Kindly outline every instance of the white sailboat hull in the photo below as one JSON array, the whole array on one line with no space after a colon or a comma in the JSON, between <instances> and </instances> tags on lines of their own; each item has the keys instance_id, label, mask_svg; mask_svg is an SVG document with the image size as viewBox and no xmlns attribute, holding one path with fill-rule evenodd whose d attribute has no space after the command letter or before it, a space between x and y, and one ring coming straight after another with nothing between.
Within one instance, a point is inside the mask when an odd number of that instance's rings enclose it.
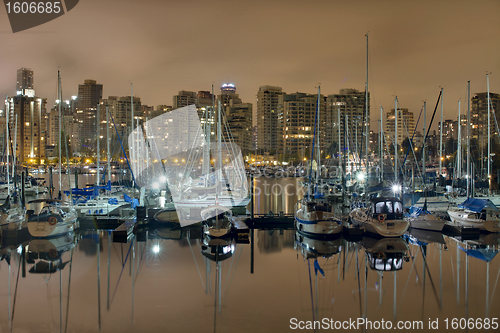
<instances>
[{"instance_id":1,"label":"white sailboat hull","mask_svg":"<svg viewBox=\"0 0 500 333\"><path fill-rule=\"evenodd\" d=\"M305 211L305 208L300 208L302 209L297 210L295 214L296 227L298 231L307 235L316 236L332 236L340 234L342 231L342 225L341 220L336 217L334 213L330 212L316 211L310 211L312 212Z\"/></svg>"},{"instance_id":2,"label":"white sailboat hull","mask_svg":"<svg viewBox=\"0 0 500 333\"><path fill-rule=\"evenodd\" d=\"M455 226L459 226L467 228L476 228L482 231L495 232L500 232L500 223L499 219L489 220L478 219L476 214L467 212L463 210L449 210L448 213L451 220L451 224Z\"/></svg>"},{"instance_id":3,"label":"white sailboat hull","mask_svg":"<svg viewBox=\"0 0 500 333\"><path fill-rule=\"evenodd\" d=\"M29 233L34 237L52 237L65 234L74 231L74 222L76 222L76 216L73 221L63 222L59 222L53 225L46 221L33 221L27 223Z\"/></svg>"},{"instance_id":4,"label":"white sailboat hull","mask_svg":"<svg viewBox=\"0 0 500 333\"><path fill-rule=\"evenodd\" d=\"M352 223L355 227L363 228L366 232L385 237L400 237L406 232L409 227L409 222L402 219L400 220L384 220L382 223L378 220L368 216L365 208L357 208L352 211L349 215Z\"/></svg>"},{"instance_id":5,"label":"white sailboat hull","mask_svg":"<svg viewBox=\"0 0 500 333\"><path fill-rule=\"evenodd\" d=\"M411 228L423 229L427 230L438 231L442 231L443 228L445 224L445 220L440 219L430 214L421 214L420 216L416 217L409 217L408 219L410 223Z\"/></svg>"}]
</instances>

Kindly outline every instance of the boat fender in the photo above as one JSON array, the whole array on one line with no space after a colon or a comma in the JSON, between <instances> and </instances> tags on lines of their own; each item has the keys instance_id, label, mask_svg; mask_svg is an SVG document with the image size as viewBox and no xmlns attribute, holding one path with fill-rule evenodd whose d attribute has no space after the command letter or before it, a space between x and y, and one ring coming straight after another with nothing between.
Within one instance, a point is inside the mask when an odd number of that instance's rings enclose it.
<instances>
[{"instance_id":1,"label":"boat fender","mask_svg":"<svg viewBox=\"0 0 500 333\"><path fill-rule=\"evenodd\" d=\"M52 258L56 258L58 254L57 250L53 249L50 249L48 255L49 253L49 257Z\"/></svg>"},{"instance_id":2,"label":"boat fender","mask_svg":"<svg viewBox=\"0 0 500 333\"><path fill-rule=\"evenodd\" d=\"M384 214L379 214L377 217L378 221L381 223L383 223L385 221L385 217Z\"/></svg>"},{"instance_id":3,"label":"boat fender","mask_svg":"<svg viewBox=\"0 0 500 333\"><path fill-rule=\"evenodd\" d=\"M55 225L57 222L57 218L54 216L50 216L48 219L49 224L51 225Z\"/></svg>"},{"instance_id":4,"label":"boat fender","mask_svg":"<svg viewBox=\"0 0 500 333\"><path fill-rule=\"evenodd\" d=\"M379 252L377 257L379 258L377 259L385 259L386 257L384 252Z\"/></svg>"}]
</instances>

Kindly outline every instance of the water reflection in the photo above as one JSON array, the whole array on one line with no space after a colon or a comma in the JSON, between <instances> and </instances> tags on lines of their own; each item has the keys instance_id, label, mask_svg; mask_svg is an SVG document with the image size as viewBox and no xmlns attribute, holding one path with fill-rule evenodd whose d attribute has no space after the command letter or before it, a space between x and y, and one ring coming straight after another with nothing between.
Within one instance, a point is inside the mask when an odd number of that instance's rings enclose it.
<instances>
[{"instance_id":1,"label":"water reflection","mask_svg":"<svg viewBox=\"0 0 500 333\"><path fill-rule=\"evenodd\" d=\"M381 239L364 236L359 243L365 250L368 263L370 268L377 271L397 271L402 269L404 260L409 259L405 256L408 249L408 245L402 238L383 238Z\"/></svg>"},{"instance_id":2,"label":"water reflection","mask_svg":"<svg viewBox=\"0 0 500 333\"><path fill-rule=\"evenodd\" d=\"M400 320L421 321L425 324L423 331L427 331L429 319L440 319L440 332L446 318L473 318L498 317L500 306L500 263L498 235L484 235L472 240L429 234L410 233L406 239L382 239L365 237L355 243L342 238L327 241L308 238L291 229L255 230L255 241L259 250L254 253L255 272L251 273L251 246L237 243L234 239L215 240L202 237L201 228L182 229L165 227L160 229L140 229L133 240L128 243L114 243L107 231L88 232L46 240L35 239L1 246L0 279L4 282L0 297L0 331L54 331L119 332L169 331L186 332L231 331L246 332L286 332L290 330L290 319L309 321L330 318L337 320L364 318L373 321L384 319L396 322Z\"/></svg>"},{"instance_id":3,"label":"water reflection","mask_svg":"<svg viewBox=\"0 0 500 333\"><path fill-rule=\"evenodd\" d=\"M76 238L73 232L58 237L47 239L34 239L30 241L27 250L26 263L33 265L29 270L29 273L37 273L50 274L62 269L70 262L68 260L64 262L62 258L63 253L70 250L75 247Z\"/></svg>"}]
</instances>

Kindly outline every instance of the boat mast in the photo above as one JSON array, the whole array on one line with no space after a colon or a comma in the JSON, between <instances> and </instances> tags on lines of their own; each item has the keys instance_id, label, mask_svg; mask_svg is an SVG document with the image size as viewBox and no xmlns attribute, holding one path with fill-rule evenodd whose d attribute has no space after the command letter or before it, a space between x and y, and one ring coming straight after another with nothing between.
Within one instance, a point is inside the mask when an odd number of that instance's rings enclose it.
<instances>
[{"instance_id":1,"label":"boat mast","mask_svg":"<svg viewBox=\"0 0 500 333\"><path fill-rule=\"evenodd\" d=\"M365 124L364 122L365 128L365 147L366 153L365 151L366 167L366 187L365 192L366 194L368 189L369 173L369 160L368 156L369 150L369 114L368 107L369 109L368 92L368 32L366 35L366 73L365 96Z\"/></svg>"},{"instance_id":2,"label":"boat mast","mask_svg":"<svg viewBox=\"0 0 500 333\"><path fill-rule=\"evenodd\" d=\"M217 148L217 152L218 156L217 157L218 163L217 167L218 175L218 182L222 182L222 153L221 142L222 138L221 127L221 104L219 100L218 103L218 114L217 133L218 137Z\"/></svg>"},{"instance_id":3,"label":"boat mast","mask_svg":"<svg viewBox=\"0 0 500 333\"><path fill-rule=\"evenodd\" d=\"M342 153L341 146L341 132L340 128L341 124L340 109L339 105L337 103L338 123L338 143L339 169L342 170L342 166L341 151Z\"/></svg>"},{"instance_id":4,"label":"boat mast","mask_svg":"<svg viewBox=\"0 0 500 333\"><path fill-rule=\"evenodd\" d=\"M58 107L59 115L58 120L59 128L58 126L59 134L59 145L58 149L59 157L59 193L61 196L61 190L62 182L61 178L62 160L61 145L62 145L61 141L62 131L61 121L62 115L62 98L61 83L60 72L58 69L58 97L59 109Z\"/></svg>"},{"instance_id":5,"label":"boat mast","mask_svg":"<svg viewBox=\"0 0 500 333\"><path fill-rule=\"evenodd\" d=\"M442 154L442 150L443 142L442 144L443 128L443 87L441 87L441 109L440 128L440 139L439 158L439 168L438 177L441 178L442 174L442 161L443 159Z\"/></svg>"},{"instance_id":6,"label":"boat mast","mask_svg":"<svg viewBox=\"0 0 500 333\"><path fill-rule=\"evenodd\" d=\"M395 182L397 185L398 181L398 110L397 95L395 98L395 155L394 159L395 163Z\"/></svg>"},{"instance_id":7,"label":"boat mast","mask_svg":"<svg viewBox=\"0 0 500 333\"><path fill-rule=\"evenodd\" d=\"M380 164L380 172L381 177L380 178L380 182L383 183L384 179L384 152L383 146L384 140L383 120L383 108L384 107L380 106L380 140L379 138L380 144L379 156Z\"/></svg>"},{"instance_id":8,"label":"boat mast","mask_svg":"<svg viewBox=\"0 0 500 333\"><path fill-rule=\"evenodd\" d=\"M110 157L110 151L109 142L110 144L109 135L109 106L106 106L106 125L107 143L107 161L108 177L108 181L111 182L111 176Z\"/></svg>"},{"instance_id":9,"label":"boat mast","mask_svg":"<svg viewBox=\"0 0 500 333\"><path fill-rule=\"evenodd\" d=\"M9 121L10 105L8 100L8 96L6 96L6 147L7 151L6 156L6 175L7 175L6 179L7 185L7 190L8 196L10 196L10 192L9 167L9 142L10 144L9 135ZM24 182L24 178L22 181Z\"/></svg>"},{"instance_id":10,"label":"boat mast","mask_svg":"<svg viewBox=\"0 0 500 333\"><path fill-rule=\"evenodd\" d=\"M100 184L100 103L98 103L97 108L97 175L96 173L97 177L96 185L99 186Z\"/></svg>"},{"instance_id":11,"label":"boat mast","mask_svg":"<svg viewBox=\"0 0 500 333\"><path fill-rule=\"evenodd\" d=\"M461 103L462 102L458 101L458 139L457 158L457 173L456 177L461 180L462 170L461 149Z\"/></svg>"},{"instance_id":12,"label":"boat mast","mask_svg":"<svg viewBox=\"0 0 500 333\"><path fill-rule=\"evenodd\" d=\"M467 163L467 197L469 197L470 193L470 181L471 177L470 170L470 81L468 81L467 86L467 159L466 157Z\"/></svg>"},{"instance_id":13,"label":"boat mast","mask_svg":"<svg viewBox=\"0 0 500 333\"><path fill-rule=\"evenodd\" d=\"M16 148L14 147L17 147L17 128L18 124L17 120L18 118L16 113L15 117L14 134L14 144L12 150L13 159L12 176L15 183L15 175L16 157ZM22 181L24 182L24 178ZM41 109L41 104L40 107Z\"/></svg>"},{"instance_id":14,"label":"boat mast","mask_svg":"<svg viewBox=\"0 0 500 333\"><path fill-rule=\"evenodd\" d=\"M320 134L320 86L318 86L317 106L318 121L317 122L317 134L318 138L317 143L317 165L316 180L316 184L318 184L319 180L319 174L321 169L320 156L321 151L320 150L320 140L319 142Z\"/></svg>"},{"instance_id":15,"label":"boat mast","mask_svg":"<svg viewBox=\"0 0 500 333\"><path fill-rule=\"evenodd\" d=\"M425 191L426 183L426 171L425 156L426 136L426 101L424 101L423 114L423 130L424 140L422 150L422 157L423 177L423 183L424 189Z\"/></svg>"},{"instance_id":16,"label":"boat mast","mask_svg":"<svg viewBox=\"0 0 500 333\"><path fill-rule=\"evenodd\" d=\"M134 112L133 93L133 83L131 83L131 117L130 130L130 134L132 134L133 133L134 125L133 121L134 117ZM132 147L129 147L129 151L130 149L132 150L130 154L130 156L132 160L132 164L134 163L135 159L135 147L133 138L133 134L132 137ZM133 179L132 181L132 185L134 189L134 196L135 194L135 183Z\"/></svg>"},{"instance_id":17,"label":"boat mast","mask_svg":"<svg viewBox=\"0 0 500 333\"><path fill-rule=\"evenodd\" d=\"M489 190L488 191L490 195L491 193L491 184L490 163L491 150L490 129L490 107L489 86L489 74L487 74L487 91L488 107L487 111L488 115L488 144L487 165L487 172L488 186Z\"/></svg>"}]
</instances>

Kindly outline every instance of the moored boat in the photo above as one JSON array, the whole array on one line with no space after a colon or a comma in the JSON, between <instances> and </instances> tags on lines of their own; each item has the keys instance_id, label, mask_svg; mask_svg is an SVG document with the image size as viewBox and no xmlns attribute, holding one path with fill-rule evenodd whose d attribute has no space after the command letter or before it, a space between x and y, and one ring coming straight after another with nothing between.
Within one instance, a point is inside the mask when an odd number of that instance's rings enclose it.
<instances>
[{"instance_id":1,"label":"moored boat","mask_svg":"<svg viewBox=\"0 0 500 333\"><path fill-rule=\"evenodd\" d=\"M411 228L423 229L428 230L436 231L440 231L444 228L445 220L439 218L428 211L419 207L411 206L409 213L406 218L410 223Z\"/></svg>"},{"instance_id":2,"label":"moored boat","mask_svg":"<svg viewBox=\"0 0 500 333\"><path fill-rule=\"evenodd\" d=\"M468 228L476 228L482 231L495 232L500 232L500 210L488 199L467 198L462 204L458 205L458 209L447 210L451 221L450 225Z\"/></svg>"},{"instance_id":3,"label":"moored boat","mask_svg":"<svg viewBox=\"0 0 500 333\"><path fill-rule=\"evenodd\" d=\"M74 208L61 200L51 199L39 199L29 202L32 203L37 203L46 204L37 212L29 215L27 224L29 233L34 237L52 237L68 233L74 230L77 219L77 213Z\"/></svg>"},{"instance_id":4,"label":"moored boat","mask_svg":"<svg viewBox=\"0 0 500 333\"><path fill-rule=\"evenodd\" d=\"M349 215L351 223L356 227L363 228L366 232L385 237L400 237L405 233L409 226L409 222L403 218L403 204L397 197L378 197L372 199L370 205L367 207L362 207L354 208Z\"/></svg>"},{"instance_id":5,"label":"moored boat","mask_svg":"<svg viewBox=\"0 0 500 333\"><path fill-rule=\"evenodd\" d=\"M295 222L297 230L301 233L311 237L334 237L339 235L342 231L342 222L333 211L333 207L328 202L317 199L309 200L305 199L299 202L295 206Z\"/></svg>"}]
</instances>

